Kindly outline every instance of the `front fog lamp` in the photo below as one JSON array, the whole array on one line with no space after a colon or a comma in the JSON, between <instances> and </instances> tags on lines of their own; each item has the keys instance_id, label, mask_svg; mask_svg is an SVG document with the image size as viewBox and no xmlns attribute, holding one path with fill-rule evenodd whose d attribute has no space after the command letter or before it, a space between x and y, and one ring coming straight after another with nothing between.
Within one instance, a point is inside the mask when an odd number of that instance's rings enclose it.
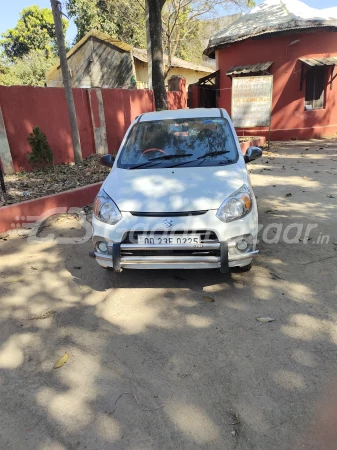
<instances>
[{"instance_id":1,"label":"front fog lamp","mask_svg":"<svg viewBox=\"0 0 337 450\"><path fill-rule=\"evenodd\" d=\"M94 202L93 212L95 217L99 220L106 223L113 225L119 222L123 218L118 208L111 198L106 194L104 190L101 189L98 194Z\"/></svg>"},{"instance_id":2,"label":"front fog lamp","mask_svg":"<svg viewBox=\"0 0 337 450\"><path fill-rule=\"evenodd\" d=\"M244 185L228 197L225 200L221 205L216 215L217 218L224 222L230 222L238 219L243 217L251 211L252 205L252 199L250 191L248 186Z\"/></svg>"},{"instance_id":3,"label":"front fog lamp","mask_svg":"<svg viewBox=\"0 0 337 450\"><path fill-rule=\"evenodd\" d=\"M97 250L101 253L107 253L108 249L108 247L106 243L107 242L99 241L96 245Z\"/></svg>"},{"instance_id":4,"label":"front fog lamp","mask_svg":"<svg viewBox=\"0 0 337 450\"><path fill-rule=\"evenodd\" d=\"M243 252L247 250L249 246L249 244L246 240L242 239L243 240L238 241L236 244L237 249Z\"/></svg>"}]
</instances>

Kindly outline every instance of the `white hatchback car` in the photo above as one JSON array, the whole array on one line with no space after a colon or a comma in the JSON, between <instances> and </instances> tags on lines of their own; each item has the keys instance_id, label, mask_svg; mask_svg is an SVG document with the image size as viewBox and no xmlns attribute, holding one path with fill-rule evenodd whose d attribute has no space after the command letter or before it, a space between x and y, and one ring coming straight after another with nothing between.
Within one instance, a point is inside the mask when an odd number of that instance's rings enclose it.
<instances>
[{"instance_id":1,"label":"white hatchback car","mask_svg":"<svg viewBox=\"0 0 337 450\"><path fill-rule=\"evenodd\" d=\"M93 238L94 252L90 253L103 268L112 268L119 273L123 268L138 269L203 269L219 268L224 273L234 266L249 271L253 257L259 252L255 249L258 228L258 218L256 202L246 167L247 162L254 160L262 155L261 148L251 147L243 157L232 122L224 109L203 109L199 108L147 113L138 116L128 129L115 159L110 155L103 156L102 164L112 167L95 200L93 214Z\"/></svg>"}]
</instances>

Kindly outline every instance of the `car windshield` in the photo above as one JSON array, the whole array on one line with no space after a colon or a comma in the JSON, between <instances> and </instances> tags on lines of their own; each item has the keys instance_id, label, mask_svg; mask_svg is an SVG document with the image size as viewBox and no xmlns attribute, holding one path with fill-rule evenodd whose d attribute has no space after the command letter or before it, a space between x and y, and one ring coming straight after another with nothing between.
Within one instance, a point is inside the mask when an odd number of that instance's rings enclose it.
<instances>
[{"instance_id":1,"label":"car windshield","mask_svg":"<svg viewBox=\"0 0 337 450\"><path fill-rule=\"evenodd\" d=\"M223 118L194 118L192 119L183 119L139 122L133 126L118 159L117 166L126 169L145 169L153 167L157 168L211 166L235 163L238 158L238 152L231 129L227 120Z\"/></svg>"}]
</instances>

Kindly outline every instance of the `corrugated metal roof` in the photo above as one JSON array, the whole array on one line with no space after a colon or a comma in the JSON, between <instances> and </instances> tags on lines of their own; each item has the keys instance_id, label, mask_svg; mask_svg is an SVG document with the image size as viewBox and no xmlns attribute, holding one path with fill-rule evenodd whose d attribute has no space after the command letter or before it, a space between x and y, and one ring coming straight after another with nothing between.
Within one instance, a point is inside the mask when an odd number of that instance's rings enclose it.
<instances>
[{"instance_id":1,"label":"corrugated metal roof","mask_svg":"<svg viewBox=\"0 0 337 450\"><path fill-rule=\"evenodd\" d=\"M225 75L233 75L247 73L254 73L267 70L273 63L274 62L267 62L265 63L259 63L251 65L241 66L234 66L227 71Z\"/></svg>"},{"instance_id":2,"label":"corrugated metal roof","mask_svg":"<svg viewBox=\"0 0 337 450\"><path fill-rule=\"evenodd\" d=\"M317 66L328 66L337 65L337 56L330 56L332 57L318 58L299 58L302 62L312 67Z\"/></svg>"},{"instance_id":3,"label":"corrugated metal roof","mask_svg":"<svg viewBox=\"0 0 337 450\"><path fill-rule=\"evenodd\" d=\"M130 52L132 48L130 45L114 38L112 38L108 35L97 30L91 30L70 50L66 54L68 60L81 46L87 42L87 40L93 37L112 45L125 51ZM60 63L58 63L49 70L46 75L47 80L53 77L58 69L60 68Z\"/></svg>"},{"instance_id":4,"label":"corrugated metal roof","mask_svg":"<svg viewBox=\"0 0 337 450\"><path fill-rule=\"evenodd\" d=\"M128 44L117 39L113 38L106 34L97 30L92 30L86 34L67 54L67 58L68 58L82 46L89 38L94 37L109 44L110 44L127 52L131 52L130 51L132 47Z\"/></svg>"},{"instance_id":5,"label":"corrugated metal roof","mask_svg":"<svg viewBox=\"0 0 337 450\"><path fill-rule=\"evenodd\" d=\"M319 10L308 6L304 3L298 0L265 0L262 4L253 9L220 32L216 33L210 40L207 49L203 52L208 55L213 55L216 48L239 41L264 34L280 32L291 30L298 30L312 28L332 27L337 29L337 7Z\"/></svg>"},{"instance_id":6,"label":"corrugated metal roof","mask_svg":"<svg viewBox=\"0 0 337 450\"><path fill-rule=\"evenodd\" d=\"M191 70L209 73L212 73L214 70L214 66L210 66L203 64L192 63L176 57L173 57L172 62L173 67L189 69ZM147 63L147 51L144 49L132 48L133 57L143 62ZM167 66L168 62L168 57L164 54L164 62Z\"/></svg>"}]
</instances>

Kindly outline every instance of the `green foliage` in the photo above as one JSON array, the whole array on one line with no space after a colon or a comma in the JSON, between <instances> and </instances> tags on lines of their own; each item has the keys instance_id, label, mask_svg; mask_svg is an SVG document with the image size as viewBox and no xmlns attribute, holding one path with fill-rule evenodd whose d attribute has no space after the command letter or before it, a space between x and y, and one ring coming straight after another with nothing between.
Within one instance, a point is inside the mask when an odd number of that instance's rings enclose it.
<instances>
[{"instance_id":1,"label":"green foliage","mask_svg":"<svg viewBox=\"0 0 337 450\"><path fill-rule=\"evenodd\" d=\"M142 0L139 2L132 2L128 0L68 0L66 4L67 10L69 17L73 18L78 30L75 40L76 44L86 33L93 29L103 32L132 45L136 47L146 47L146 41L145 18L144 16L145 2Z\"/></svg>"},{"instance_id":2,"label":"green foliage","mask_svg":"<svg viewBox=\"0 0 337 450\"><path fill-rule=\"evenodd\" d=\"M10 68L7 61L0 55L0 85L2 84L1 81L2 77L6 76L10 70Z\"/></svg>"},{"instance_id":3,"label":"green foliage","mask_svg":"<svg viewBox=\"0 0 337 450\"><path fill-rule=\"evenodd\" d=\"M20 81L12 71L13 67L12 65L2 64L4 65L0 65L0 86L20 85L21 83Z\"/></svg>"},{"instance_id":4,"label":"green foliage","mask_svg":"<svg viewBox=\"0 0 337 450\"><path fill-rule=\"evenodd\" d=\"M33 50L40 50L44 52L46 57L57 53L55 30L52 12L50 8L42 8L35 5L25 8L21 11L19 20L14 28L8 30L1 35L0 44L4 53L9 60L13 61L17 58L21 58ZM64 31L68 28L68 23L67 19L62 19Z\"/></svg>"},{"instance_id":5,"label":"green foliage","mask_svg":"<svg viewBox=\"0 0 337 450\"><path fill-rule=\"evenodd\" d=\"M44 166L53 164L53 153L48 143L46 135L38 128L40 127L35 127L28 137L27 139L32 150L28 157L29 161L35 165Z\"/></svg>"},{"instance_id":6,"label":"green foliage","mask_svg":"<svg viewBox=\"0 0 337 450\"><path fill-rule=\"evenodd\" d=\"M13 62L0 62L0 85L20 85L43 86L46 80L46 74L51 67L58 63L58 59L56 56L46 57L43 51L38 50L34 50L20 58L18 58Z\"/></svg>"},{"instance_id":7,"label":"green foliage","mask_svg":"<svg viewBox=\"0 0 337 450\"><path fill-rule=\"evenodd\" d=\"M168 55L169 61L175 56L191 61L196 62L197 59L200 62L202 51L202 46L200 39L202 28L201 21L193 17L193 8L191 2L184 0L178 0L178 4L175 0L167 0L164 6L162 14L163 28L163 40L164 52Z\"/></svg>"},{"instance_id":8,"label":"green foliage","mask_svg":"<svg viewBox=\"0 0 337 450\"><path fill-rule=\"evenodd\" d=\"M189 26L188 39L182 39L178 44L175 56L191 62L198 63L202 63L202 51L206 48L207 44L204 39L205 33L205 28L202 20L193 20Z\"/></svg>"},{"instance_id":9,"label":"green foliage","mask_svg":"<svg viewBox=\"0 0 337 450\"><path fill-rule=\"evenodd\" d=\"M140 0L135 2L119 0L107 0L110 10L115 12L115 16L114 21L117 28L116 36L122 41L139 48L146 48L146 33L145 10L145 1Z\"/></svg>"},{"instance_id":10,"label":"green foliage","mask_svg":"<svg viewBox=\"0 0 337 450\"><path fill-rule=\"evenodd\" d=\"M105 0L68 0L66 4L69 17L74 18L74 21L77 27L77 34L74 41L77 42L87 33L92 29L94 29L108 34L111 36L115 36L116 31L116 27L111 17Z\"/></svg>"}]
</instances>

